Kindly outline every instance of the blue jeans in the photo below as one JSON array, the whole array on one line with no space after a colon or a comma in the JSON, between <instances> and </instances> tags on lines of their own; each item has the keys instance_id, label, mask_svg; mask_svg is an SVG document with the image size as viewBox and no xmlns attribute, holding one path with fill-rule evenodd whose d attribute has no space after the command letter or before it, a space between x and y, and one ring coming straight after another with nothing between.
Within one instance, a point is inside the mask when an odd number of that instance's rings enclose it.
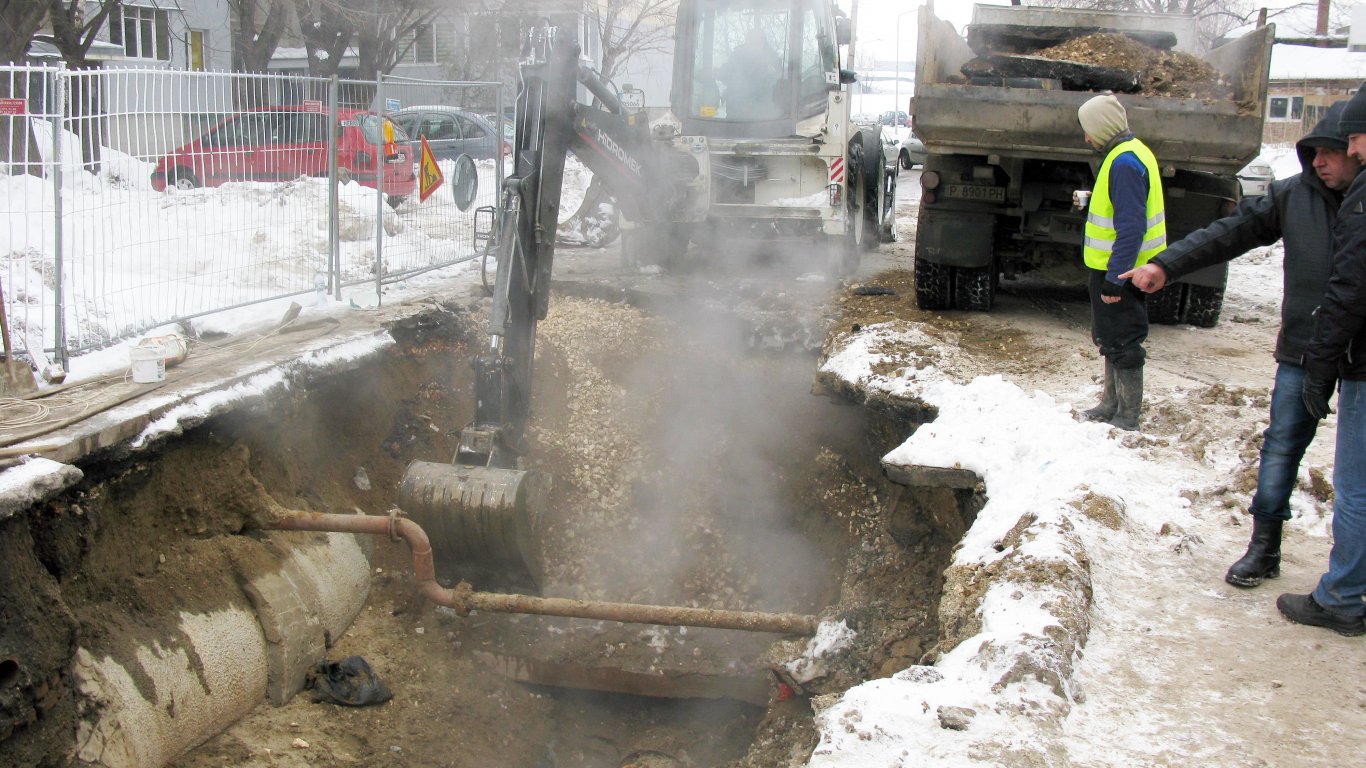
<instances>
[{"instance_id":1,"label":"blue jeans","mask_svg":"<svg viewBox=\"0 0 1366 768\"><path fill-rule=\"evenodd\" d=\"M1332 526L1334 541L1331 551L1328 571L1321 577L1312 597L1319 605L1346 616L1362 617L1366 612L1363 596L1366 592L1366 381L1344 381L1340 385L1338 401L1338 428L1333 481L1335 496Z\"/></svg>"},{"instance_id":2,"label":"blue jeans","mask_svg":"<svg viewBox=\"0 0 1366 768\"><path fill-rule=\"evenodd\" d=\"M1316 433L1318 421L1310 416L1303 403L1302 391L1306 370L1294 364L1278 363L1272 393L1269 424L1263 434L1256 490L1250 506L1251 513L1257 518L1287 520L1291 519L1289 500L1296 483L1301 460Z\"/></svg>"}]
</instances>

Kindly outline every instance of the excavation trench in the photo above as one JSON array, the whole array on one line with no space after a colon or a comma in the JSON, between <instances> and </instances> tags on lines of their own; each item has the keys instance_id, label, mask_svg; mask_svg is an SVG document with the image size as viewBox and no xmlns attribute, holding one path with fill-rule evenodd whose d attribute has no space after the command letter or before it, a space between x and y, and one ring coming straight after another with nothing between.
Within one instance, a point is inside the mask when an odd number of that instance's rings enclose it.
<instances>
[{"instance_id":1,"label":"excavation trench","mask_svg":"<svg viewBox=\"0 0 1366 768\"><path fill-rule=\"evenodd\" d=\"M761 766L787 764L816 744L811 701L918 662L935 648L941 572L971 510L971 490L908 491L886 480L877 461L922 415L889 403L864 408L813 391L814 354L799 344L755 344L755 338L800 338L766 307L763 331L735 310L680 311L679 303L644 310L629 303L563 297L540 328L529 463L554 478L533 556L540 580L537 608L591 602L685 608L672 625L488 611L531 606L508 593L528 591L525 579L434 554L434 584L426 589L408 547L386 535L277 530L281 519L387 514L397 507L399 481L411 461L450 461L460 429L473 412L470 350L481 343L480 302L434 308L391 329L399 344L362 366L311 382L265 404L215 418L148 453L104 456L80 488L4 524L11 590L27 590L24 629L6 628L4 674L46 683L4 745L20 765L55 765L75 748L86 761L120 765L112 749L92 747L92 726L105 714L87 676L67 670L71 655L128 672L122 688L149 702L157 717L221 734L186 752L156 751L157 763L192 768L232 764L409 766ZM289 585L317 579L348 597L313 596L334 606L309 627L317 642L296 644L269 664L301 670L301 660L363 655L394 693L384 706L353 709L312 703L301 679L233 683L186 625L186 616L233 617L269 606L280 574ZM794 634L699 627L692 619L709 611L809 616L854 630L841 651L801 664L809 622L769 626ZM192 678L185 691L160 676L150 658L185 658ZM185 713L231 694L247 703L223 722ZM446 594L463 579L492 601L454 606L423 595ZM256 630L279 656L278 626ZM342 575L362 568L353 586ZM23 704L4 701L7 717Z\"/></svg>"}]
</instances>

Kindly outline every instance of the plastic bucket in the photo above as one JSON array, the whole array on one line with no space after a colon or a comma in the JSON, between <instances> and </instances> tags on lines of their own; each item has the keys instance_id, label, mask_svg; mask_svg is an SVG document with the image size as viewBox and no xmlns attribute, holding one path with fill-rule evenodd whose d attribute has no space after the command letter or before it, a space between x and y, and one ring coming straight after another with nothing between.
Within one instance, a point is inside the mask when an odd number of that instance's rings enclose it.
<instances>
[{"instance_id":1,"label":"plastic bucket","mask_svg":"<svg viewBox=\"0 0 1366 768\"><path fill-rule=\"evenodd\" d=\"M165 379L165 360L162 346L134 346L130 348L131 376L133 383L151 383L160 382Z\"/></svg>"}]
</instances>

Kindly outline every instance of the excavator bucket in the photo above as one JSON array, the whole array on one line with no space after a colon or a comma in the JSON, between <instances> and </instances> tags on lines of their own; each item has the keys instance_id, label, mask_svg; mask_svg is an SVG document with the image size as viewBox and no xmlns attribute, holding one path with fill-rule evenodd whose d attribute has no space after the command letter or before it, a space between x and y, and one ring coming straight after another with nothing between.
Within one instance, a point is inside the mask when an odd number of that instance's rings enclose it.
<instances>
[{"instance_id":1,"label":"excavator bucket","mask_svg":"<svg viewBox=\"0 0 1366 768\"><path fill-rule=\"evenodd\" d=\"M550 476L541 472L416 461L409 465L399 487L399 507L428 533L441 581L484 577L502 583L540 586L543 575L540 554L540 523L551 483Z\"/></svg>"}]
</instances>

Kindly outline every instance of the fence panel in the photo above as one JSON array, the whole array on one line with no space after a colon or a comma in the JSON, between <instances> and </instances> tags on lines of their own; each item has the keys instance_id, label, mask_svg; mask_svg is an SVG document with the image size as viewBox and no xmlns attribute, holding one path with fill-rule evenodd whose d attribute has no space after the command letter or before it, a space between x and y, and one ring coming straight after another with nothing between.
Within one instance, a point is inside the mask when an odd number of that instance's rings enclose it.
<instances>
[{"instance_id":1,"label":"fence panel","mask_svg":"<svg viewBox=\"0 0 1366 768\"><path fill-rule=\"evenodd\" d=\"M496 85L434 82L339 82L299 76L128 69L70 71L59 68L0 66L0 213L5 225L0 235L0 280L11 338L20 356L42 363L46 349L59 361L170 322L328 287L392 279L473 258L473 209L460 213L451 200L451 160L437 161L449 180L425 201L419 200L417 156L405 141L386 147L382 121L374 114L386 87L395 99L471 108L475 115L501 109ZM496 205L503 168L501 162L480 159L480 205Z\"/></svg>"},{"instance_id":2,"label":"fence panel","mask_svg":"<svg viewBox=\"0 0 1366 768\"><path fill-rule=\"evenodd\" d=\"M53 146L51 124L59 115L57 88L59 69L47 67L9 66L0 69L0 153L0 222L0 288L3 292L3 309L8 333L4 351L42 363L44 349L53 347L53 327L59 282L53 256L57 249L55 221L56 193L50 180Z\"/></svg>"},{"instance_id":3,"label":"fence panel","mask_svg":"<svg viewBox=\"0 0 1366 768\"><path fill-rule=\"evenodd\" d=\"M510 159L513 142L509 134L513 122L505 118L501 87L497 84L410 79L388 76L381 78L371 107L384 112L406 136L407 157L420 168L423 136L440 170L441 184L423 201L419 190L394 206L394 222L381 242L376 242L379 281L386 282L474 257L474 209L497 205L506 161ZM459 211L453 196L455 160L464 153L475 161L479 180L475 201L468 211ZM353 270L342 269L344 281L364 279Z\"/></svg>"}]
</instances>

